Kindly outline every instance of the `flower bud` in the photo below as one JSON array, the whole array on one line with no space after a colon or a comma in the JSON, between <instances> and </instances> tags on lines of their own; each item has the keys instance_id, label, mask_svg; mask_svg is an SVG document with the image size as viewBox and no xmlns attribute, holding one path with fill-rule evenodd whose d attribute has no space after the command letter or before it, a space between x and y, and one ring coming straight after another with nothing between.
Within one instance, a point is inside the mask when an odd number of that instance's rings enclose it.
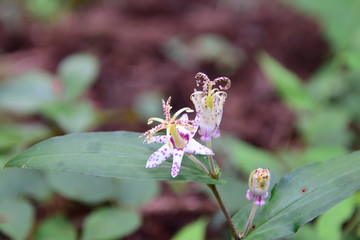
<instances>
[{"instance_id":1,"label":"flower bud","mask_svg":"<svg viewBox=\"0 0 360 240\"><path fill-rule=\"evenodd\" d=\"M270 183L270 172L268 168L266 169L258 168L251 173L249 179L249 188L247 192L246 196L248 200L254 200L254 204L257 205L262 205L266 204L264 199L268 197L268 190Z\"/></svg>"}]
</instances>

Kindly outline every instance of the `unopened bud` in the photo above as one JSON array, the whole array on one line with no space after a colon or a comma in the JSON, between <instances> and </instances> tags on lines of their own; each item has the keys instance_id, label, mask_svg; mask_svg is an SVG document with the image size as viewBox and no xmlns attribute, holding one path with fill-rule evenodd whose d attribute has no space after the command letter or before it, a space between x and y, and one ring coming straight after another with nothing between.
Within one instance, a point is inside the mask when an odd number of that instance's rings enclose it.
<instances>
[{"instance_id":1,"label":"unopened bud","mask_svg":"<svg viewBox=\"0 0 360 240\"><path fill-rule=\"evenodd\" d=\"M247 192L246 196L248 200L254 200L254 204L257 205L262 205L266 204L264 199L268 197L268 191L270 183L270 173L269 169L266 169L258 168L251 173L249 179L249 188Z\"/></svg>"}]
</instances>

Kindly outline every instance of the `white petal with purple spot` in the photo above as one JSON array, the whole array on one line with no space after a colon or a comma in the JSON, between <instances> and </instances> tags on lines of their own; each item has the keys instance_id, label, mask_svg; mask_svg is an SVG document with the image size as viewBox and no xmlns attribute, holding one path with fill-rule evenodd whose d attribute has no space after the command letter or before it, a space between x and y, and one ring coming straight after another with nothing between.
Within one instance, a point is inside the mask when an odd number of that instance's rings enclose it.
<instances>
[{"instance_id":1,"label":"white petal with purple spot","mask_svg":"<svg viewBox=\"0 0 360 240\"><path fill-rule=\"evenodd\" d=\"M155 136L151 138L151 143L167 143L169 138L167 137L169 136L163 135L161 136Z\"/></svg>"},{"instance_id":2,"label":"white petal with purple spot","mask_svg":"<svg viewBox=\"0 0 360 240\"><path fill-rule=\"evenodd\" d=\"M173 162L171 171L171 175L172 177L176 177L179 174L182 160L183 159L184 151L183 149L174 149L173 152Z\"/></svg>"},{"instance_id":3,"label":"white petal with purple spot","mask_svg":"<svg viewBox=\"0 0 360 240\"><path fill-rule=\"evenodd\" d=\"M190 140L186 147L185 148L185 152L188 153L196 154L207 155L214 155L213 151L210 149L202 145L195 140L194 139L190 139Z\"/></svg>"},{"instance_id":4,"label":"white petal with purple spot","mask_svg":"<svg viewBox=\"0 0 360 240\"><path fill-rule=\"evenodd\" d=\"M146 164L146 168L152 168L157 166L162 163L168 158L170 157L173 152L173 150L169 148L168 144L166 144L163 146L151 155L148 160Z\"/></svg>"}]
</instances>

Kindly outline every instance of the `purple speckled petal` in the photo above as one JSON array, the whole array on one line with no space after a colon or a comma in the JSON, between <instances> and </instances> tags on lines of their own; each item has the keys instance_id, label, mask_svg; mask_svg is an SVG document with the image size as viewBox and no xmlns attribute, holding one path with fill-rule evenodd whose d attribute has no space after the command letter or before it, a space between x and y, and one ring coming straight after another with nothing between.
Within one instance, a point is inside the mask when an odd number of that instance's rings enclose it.
<instances>
[{"instance_id":1,"label":"purple speckled petal","mask_svg":"<svg viewBox=\"0 0 360 240\"><path fill-rule=\"evenodd\" d=\"M173 151L169 146L170 145L166 144L164 145L150 156L146 164L146 168L152 168L157 166L163 162L170 157Z\"/></svg>"},{"instance_id":2,"label":"purple speckled petal","mask_svg":"<svg viewBox=\"0 0 360 240\"><path fill-rule=\"evenodd\" d=\"M201 136L201 140L205 142L208 141L210 141L212 136L212 129L210 127L202 126L199 131L199 133Z\"/></svg>"},{"instance_id":3,"label":"purple speckled petal","mask_svg":"<svg viewBox=\"0 0 360 240\"><path fill-rule=\"evenodd\" d=\"M195 140L194 139L190 139L190 140L186 147L185 148L185 152L188 153L194 154L209 155L214 155L213 151L210 149L202 145Z\"/></svg>"},{"instance_id":4,"label":"purple speckled petal","mask_svg":"<svg viewBox=\"0 0 360 240\"><path fill-rule=\"evenodd\" d=\"M167 143L168 141L168 136L164 135L160 136L155 136L151 138L151 143Z\"/></svg>"},{"instance_id":5,"label":"purple speckled petal","mask_svg":"<svg viewBox=\"0 0 360 240\"><path fill-rule=\"evenodd\" d=\"M193 131L190 131L190 138L193 138L198 130L199 126L199 120L200 114L197 114L194 120L194 122L192 125L193 129L194 127Z\"/></svg>"},{"instance_id":6,"label":"purple speckled petal","mask_svg":"<svg viewBox=\"0 0 360 240\"><path fill-rule=\"evenodd\" d=\"M173 162L171 171L171 175L172 177L176 177L179 174L182 160L183 159L184 151L185 150L179 149L174 149L173 152Z\"/></svg>"},{"instance_id":7,"label":"purple speckled petal","mask_svg":"<svg viewBox=\"0 0 360 240\"><path fill-rule=\"evenodd\" d=\"M255 205L264 205L265 203L263 196L256 196L254 202Z\"/></svg>"}]
</instances>

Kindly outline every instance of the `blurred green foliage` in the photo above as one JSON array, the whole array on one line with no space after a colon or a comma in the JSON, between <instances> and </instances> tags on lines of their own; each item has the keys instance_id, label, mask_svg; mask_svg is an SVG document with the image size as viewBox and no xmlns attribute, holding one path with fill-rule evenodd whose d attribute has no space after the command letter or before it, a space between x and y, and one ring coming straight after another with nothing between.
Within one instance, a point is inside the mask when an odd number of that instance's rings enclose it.
<instances>
[{"instance_id":1,"label":"blurred green foliage","mask_svg":"<svg viewBox=\"0 0 360 240\"><path fill-rule=\"evenodd\" d=\"M40 224L36 230L35 237L35 239L40 240L47 240L51 239L64 240L76 240L76 230L75 228L69 220L64 216L59 214L59 215L50 216L49 218L43 220Z\"/></svg>"},{"instance_id":2,"label":"blurred green foliage","mask_svg":"<svg viewBox=\"0 0 360 240\"><path fill-rule=\"evenodd\" d=\"M245 58L245 53L241 48L237 47L221 35L208 33L209 34L202 34L196 37L178 36L172 38L166 42L163 48L164 54L184 68L196 71L200 66L200 62L204 62L213 64L217 72L224 72L231 75L241 65Z\"/></svg>"},{"instance_id":3,"label":"blurred green foliage","mask_svg":"<svg viewBox=\"0 0 360 240\"><path fill-rule=\"evenodd\" d=\"M187 225L177 232L175 236L171 239L174 240L186 240L191 239L204 240L206 235L206 227L208 223L208 220L204 218L201 218Z\"/></svg>"},{"instance_id":4,"label":"blurred green foliage","mask_svg":"<svg viewBox=\"0 0 360 240\"><path fill-rule=\"evenodd\" d=\"M108 207L103 207L95 210L85 219L84 226L84 231L81 240L106 239L118 239L126 236L133 232L141 226L141 218L137 212L130 211Z\"/></svg>"},{"instance_id":5,"label":"blurred green foliage","mask_svg":"<svg viewBox=\"0 0 360 240\"><path fill-rule=\"evenodd\" d=\"M71 173L44 172L35 170L19 169L0 170L0 231L12 239L22 240L31 234L31 238L36 240L55 239L94 239L90 237L95 231L99 239L118 238L129 234L138 228L141 224L141 216L137 213L137 209L155 197L159 191L159 182L130 182L109 178L101 178ZM98 125L101 114L96 108L94 103L85 96L97 77L99 70L99 63L96 57L87 53L76 53L65 58L60 64L56 75L43 71L33 71L5 79L0 82L0 158L2 167L7 160L15 154L33 144L56 134L86 131ZM85 205L92 206L93 211L86 219L82 226L83 234L79 237L79 230L70 220L67 216L60 212L49 213L37 224L34 213L37 209L29 200L45 207L54 200L56 193L67 199L79 202ZM113 201L113 208L100 209L96 206ZM29 231L35 227L35 231Z\"/></svg>"}]
</instances>

